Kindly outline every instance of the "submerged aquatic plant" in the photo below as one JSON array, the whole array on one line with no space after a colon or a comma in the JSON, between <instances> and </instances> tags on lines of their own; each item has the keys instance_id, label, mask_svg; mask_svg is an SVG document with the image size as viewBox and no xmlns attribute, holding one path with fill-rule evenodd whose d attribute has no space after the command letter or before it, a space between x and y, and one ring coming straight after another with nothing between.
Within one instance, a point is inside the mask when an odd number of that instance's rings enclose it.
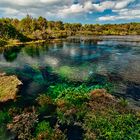
<instances>
[{"instance_id":1,"label":"submerged aquatic plant","mask_svg":"<svg viewBox=\"0 0 140 140\"><path fill-rule=\"evenodd\" d=\"M121 98L120 99L120 104L124 107L126 107L129 103L127 99Z\"/></svg>"},{"instance_id":2,"label":"submerged aquatic plant","mask_svg":"<svg viewBox=\"0 0 140 140\"><path fill-rule=\"evenodd\" d=\"M46 105L52 104L52 99L48 96L47 96L44 94L41 95L36 99L39 105L43 107L44 106L48 106Z\"/></svg>"},{"instance_id":3,"label":"submerged aquatic plant","mask_svg":"<svg viewBox=\"0 0 140 140\"><path fill-rule=\"evenodd\" d=\"M18 139L26 140L30 140L32 137L32 131L35 125L38 121L38 115L34 112L23 112L23 113L14 117L12 122L11 123L7 125L7 128L12 132L17 135Z\"/></svg>"},{"instance_id":4,"label":"submerged aquatic plant","mask_svg":"<svg viewBox=\"0 0 140 140\"><path fill-rule=\"evenodd\" d=\"M44 139L49 140L66 140L66 137L64 133L59 129L57 125L54 127L54 129L50 126L49 122L43 121L37 124L39 125L36 126L35 135L36 135L35 139L40 140L46 140Z\"/></svg>"},{"instance_id":5,"label":"submerged aquatic plant","mask_svg":"<svg viewBox=\"0 0 140 140\"><path fill-rule=\"evenodd\" d=\"M8 111L4 110L2 111L1 109L0 114L0 124L6 123L10 121L11 119L10 115L9 115Z\"/></svg>"}]
</instances>

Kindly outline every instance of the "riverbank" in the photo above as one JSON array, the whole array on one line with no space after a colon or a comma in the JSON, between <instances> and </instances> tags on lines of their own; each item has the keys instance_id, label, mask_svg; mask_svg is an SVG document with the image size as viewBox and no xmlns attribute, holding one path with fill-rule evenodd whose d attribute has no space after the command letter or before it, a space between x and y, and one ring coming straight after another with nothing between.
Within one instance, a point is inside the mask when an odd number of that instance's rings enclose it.
<instances>
[{"instance_id":1,"label":"riverbank","mask_svg":"<svg viewBox=\"0 0 140 140\"><path fill-rule=\"evenodd\" d=\"M10 40L9 42L8 40L6 47L15 46L23 45L36 44L46 42L46 40L41 40L33 41L25 42L21 42L17 40Z\"/></svg>"},{"instance_id":2,"label":"riverbank","mask_svg":"<svg viewBox=\"0 0 140 140\"><path fill-rule=\"evenodd\" d=\"M65 39L66 38L61 38L63 39L52 39L44 40L40 40L25 42L21 42L17 40L13 40L5 41L5 44L1 44L0 50L2 48L3 48L15 46L26 45L35 44L46 43L44 42L51 43L58 43Z\"/></svg>"},{"instance_id":3,"label":"riverbank","mask_svg":"<svg viewBox=\"0 0 140 140\"><path fill-rule=\"evenodd\" d=\"M71 36L64 38L53 39L41 40L33 40L35 41L31 40L33 41L22 42L18 40L13 40L11 39L7 41L1 41L2 43L1 42L1 46L0 48L7 47L15 46L24 45L37 44L46 42L57 43L65 39L69 40L68 41L72 40L73 41L83 41L96 40L94 41L99 40L113 41L120 40L118 41L131 42L135 42L140 43L140 35L122 35L118 36L114 35L113 36L109 35L105 36L106 35L98 35L86 36L79 35L75 36Z\"/></svg>"}]
</instances>

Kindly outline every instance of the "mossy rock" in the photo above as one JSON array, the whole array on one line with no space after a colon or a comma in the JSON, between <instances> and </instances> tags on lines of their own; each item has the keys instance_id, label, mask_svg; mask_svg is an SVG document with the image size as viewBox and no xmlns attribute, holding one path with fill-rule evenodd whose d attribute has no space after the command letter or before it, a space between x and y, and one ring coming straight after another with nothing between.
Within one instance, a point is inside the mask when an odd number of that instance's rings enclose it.
<instances>
[{"instance_id":1,"label":"mossy rock","mask_svg":"<svg viewBox=\"0 0 140 140\"><path fill-rule=\"evenodd\" d=\"M11 99L14 100L16 97L16 95L18 91L18 87L23 84L22 83L16 76L7 76L3 74L0 74L0 102L5 102Z\"/></svg>"}]
</instances>

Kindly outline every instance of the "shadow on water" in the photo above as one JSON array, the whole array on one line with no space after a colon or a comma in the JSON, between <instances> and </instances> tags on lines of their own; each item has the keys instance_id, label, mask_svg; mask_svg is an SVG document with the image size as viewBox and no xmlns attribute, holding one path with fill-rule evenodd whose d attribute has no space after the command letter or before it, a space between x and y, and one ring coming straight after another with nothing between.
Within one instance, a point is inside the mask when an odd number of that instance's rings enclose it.
<instances>
[{"instance_id":1,"label":"shadow on water","mask_svg":"<svg viewBox=\"0 0 140 140\"><path fill-rule=\"evenodd\" d=\"M18 53L20 53L22 47L15 47L17 46L14 47L5 49L3 53L3 55L6 61L9 62L13 62L15 59L16 61L16 59L18 55Z\"/></svg>"},{"instance_id":2,"label":"shadow on water","mask_svg":"<svg viewBox=\"0 0 140 140\"><path fill-rule=\"evenodd\" d=\"M137 102L136 104L139 106L140 106L140 102L139 104L140 98L140 84L130 81L126 81L125 78L124 80L122 76L116 73L109 73L107 77L108 77L110 82L114 82L117 86L117 88L115 89L113 94L118 97L122 97L126 99L131 99Z\"/></svg>"},{"instance_id":3,"label":"shadow on water","mask_svg":"<svg viewBox=\"0 0 140 140\"><path fill-rule=\"evenodd\" d=\"M132 83L134 82L129 82L128 84L127 82L126 96L127 97L132 98L137 101L140 101L140 84Z\"/></svg>"},{"instance_id":4,"label":"shadow on water","mask_svg":"<svg viewBox=\"0 0 140 140\"><path fill-rule=\"evenodd\" d=\"M140 84L139 84L132 82L126 82L125 84L121 83L123 84L119 87L120 86L116 87L119 88L114 91L114 95L118 97L122 97L129 100L129 99L133 100L137 102L136 104L139 106L140 106L140 101L139 103L140 99Z\"/></svg>"},{"instance_id":5,"label":"shadow on water","mask_svg":"<svg viewBox=\"0 0 140 140\"><path fill-rule=\"evenodd\" d=\"M63 131L65 131L65 129L69 130L66 132L66 134L68 138L68 140L84 140L83 135L84 131L80 126L76 125L72 125L66 126L68 125L64 125L59 128Z\"/></svg>"}]
</instances>

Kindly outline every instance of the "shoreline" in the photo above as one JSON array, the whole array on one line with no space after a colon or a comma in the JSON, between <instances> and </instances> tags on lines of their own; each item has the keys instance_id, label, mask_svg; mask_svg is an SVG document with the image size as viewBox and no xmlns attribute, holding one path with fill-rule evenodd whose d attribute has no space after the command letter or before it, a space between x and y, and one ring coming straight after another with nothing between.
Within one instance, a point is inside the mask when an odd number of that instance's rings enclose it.
<instances>
[{"instance_id":1,"label":"shoreline","mask_svg":"<svg viewBox=\"0 0 140 140\"><path fill-rule=\"evenodd\" d=\"M96 39L103 40L101 39L106 40L108 41L108 40L112 41L117 40L118 42L118 40L122 41L133 42L140 42L140 35L91 35L87 36L81 35L77 35L75 36L71 36L66 38L69 39L75 39L84 41L87 40L93 40L91 39L95 40L93 39L98 40Z\"/></svg>"},{"instance_id":2,"label":"shoreline","mask_svg":"<svg viewBox=\"0 0 140 140\"><path fill-rule=\"evenodd\" d=\"M37 44L47 42L56 43L61 41L65 39L70 40L79 40L83 41L95 39L95 40L99 39L100 40L104 39L102 40L108 40L113 41L117 40L129 42L140 42L140 35L91 35L87 36L81 35L74 35L76 36L71 36L64 38L53 39L41 40L32 41L24 42L20 42L16 40L11 40L7 41L7 44L3 46L0 47L0 48L7 47L15 46L24 45Z\"/></svg>"},{"instance_id":3,"label":"shoreline","mask_svg":"<svg viewBox=\"0 0 140 140\"><path fill-rule=\"evenodd\" d=\"M56 39L42 40L33 41L25 42L20 42L10 43L4 46L6 47L15 46L24 45L37 44L46 42L50 42L54 43L59 42L67 38L64 38L60 39ZM14 40L13 39L13 41L14 41Z\"/></svg>"}]
</instances>

